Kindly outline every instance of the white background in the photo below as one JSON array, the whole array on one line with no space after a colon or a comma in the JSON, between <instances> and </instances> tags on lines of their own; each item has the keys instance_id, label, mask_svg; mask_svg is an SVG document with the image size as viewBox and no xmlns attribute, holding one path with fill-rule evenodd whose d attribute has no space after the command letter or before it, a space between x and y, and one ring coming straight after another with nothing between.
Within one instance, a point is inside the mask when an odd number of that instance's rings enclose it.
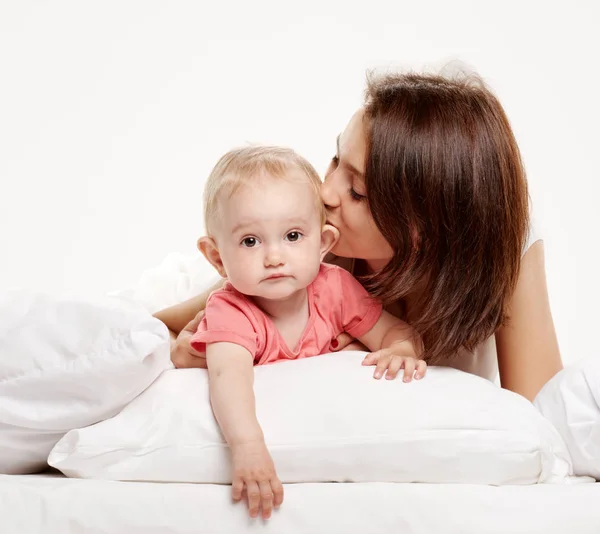
<instances>
[{"instance_id":1,"label":"white background","mask_svg":"<svg viewBox=\"0 0 600 534\"><path fill-rule=\"evenodd\" d=\"M157 264L172 251L192 252L201 230L203 180L222 152L249 141L294 146L323 172L334 149L335 137L361 102L366 69L400 65L419 69L457 58L477 69L500 97L513 124L526 163L535 213L544 236L551 301L564 360L571 361L592 352L598 353L596 330L600 328L597 235L600 225L599 193L600 89L597 83L600 63L600 3L595 1L485 1L253 2L150 1L54 2L0 0L0 289L17 287L94 295L135 284L142 271Z\"/></svg>"}]
</instances>

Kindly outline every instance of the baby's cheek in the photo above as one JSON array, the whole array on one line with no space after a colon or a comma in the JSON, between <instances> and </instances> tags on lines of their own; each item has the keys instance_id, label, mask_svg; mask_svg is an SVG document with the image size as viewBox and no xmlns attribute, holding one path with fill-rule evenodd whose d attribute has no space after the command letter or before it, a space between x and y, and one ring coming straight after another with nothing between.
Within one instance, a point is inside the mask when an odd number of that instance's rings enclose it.
<instances>
[{"instance_id":1,"label":"baby's cheek","mask_svg":"<svg viewBox=\"0 0 600 534\"><path fill-rule=\"evenodd\" d=\"M252 275L254 271L252 267L246 264L247 265L237 265L229 269L228 274L228 279L235 288L242 293L251 294L255 288L256 283L255 279Z\"/></svg>"}]
</instances>

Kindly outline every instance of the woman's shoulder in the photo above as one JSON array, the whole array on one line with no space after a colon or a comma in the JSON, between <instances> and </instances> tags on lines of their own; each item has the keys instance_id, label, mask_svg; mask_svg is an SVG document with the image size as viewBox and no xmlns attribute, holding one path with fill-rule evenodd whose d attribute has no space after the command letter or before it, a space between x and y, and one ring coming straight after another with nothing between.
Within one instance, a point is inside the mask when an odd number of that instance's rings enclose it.
<instances>
[{"instance_id":1,"label":"woman's shoulder","mask_svg":"<svg viewBox=\"0 0 600 534\"><path fill-rule=\"evenodd\" d=\"M531 246L538 241L542 240L542 233L540 229L539 223L532 214L530 217L528 229L524 247L522 252L522 256L524 256Z\"/></svg>"}]
</instances>

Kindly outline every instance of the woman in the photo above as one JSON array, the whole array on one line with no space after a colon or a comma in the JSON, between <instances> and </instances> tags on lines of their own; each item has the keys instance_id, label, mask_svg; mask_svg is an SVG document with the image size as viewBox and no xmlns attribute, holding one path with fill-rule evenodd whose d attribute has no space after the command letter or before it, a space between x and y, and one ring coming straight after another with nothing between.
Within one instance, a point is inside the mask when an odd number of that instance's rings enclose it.
<instances>
[{"instance_id":1,"label":"woman","mask_svg":"<svg viewBox=\"0 0 600 534\"><path fill-rule=\"evenodd\" d=\"M333 251L339 259L346 258L347 266L392 313L407 320L421 334L425 348L424 358L431 364L450 365L493 380L499 368L501 385L531 400L562 365L548 299L544 265L543 244L530 231L527 184L516 141L500 103L478 78L407 74L397 74L371 79L368 84L364 106L356 112L337 141L337 151L327 172L321 193L328 212L328 221L339 229L341 236ZM176 367L204 367L206 361L189 347L189 337L199 322L207 293L155 314L178 336L171 355ZM344 337L339 342L340 349L352 341Z\"/></svg>"}]
</instances>

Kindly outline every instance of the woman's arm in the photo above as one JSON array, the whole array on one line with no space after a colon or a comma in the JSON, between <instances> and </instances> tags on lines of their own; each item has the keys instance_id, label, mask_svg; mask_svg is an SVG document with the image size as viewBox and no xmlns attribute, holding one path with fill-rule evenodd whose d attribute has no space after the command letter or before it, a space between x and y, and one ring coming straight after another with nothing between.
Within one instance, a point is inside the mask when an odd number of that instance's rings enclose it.
<instances>
[{"instance_id":1,"label":"woman's arm","mask_svg":"<svg viewBox=\"0 0 600 534\"><path fill-rule=\"evenodd\" d=\"M518 393L532 401L543 386L563 367L550 307L545 274L543 241L536 241L523 256L516 289L508 304L508 320L506 325L500 328L496 334L496 342L501 383L502 387Z\"/></svg>"},{"instance_id":2,"label":"woman's arm","mask_svg":"<svg viewBox=\"0 0 600 534\"><path fill-rule=\"evenodd\" d=\"M154 316L163 322L173 334L178 335L188 324L194 320L198 313L206 308L206 302L210 294L215 290L220 288L223 284L224 280L219 280L216 284L204 292L183 302L156 312Z\"/></svg>"}]
</instances>

